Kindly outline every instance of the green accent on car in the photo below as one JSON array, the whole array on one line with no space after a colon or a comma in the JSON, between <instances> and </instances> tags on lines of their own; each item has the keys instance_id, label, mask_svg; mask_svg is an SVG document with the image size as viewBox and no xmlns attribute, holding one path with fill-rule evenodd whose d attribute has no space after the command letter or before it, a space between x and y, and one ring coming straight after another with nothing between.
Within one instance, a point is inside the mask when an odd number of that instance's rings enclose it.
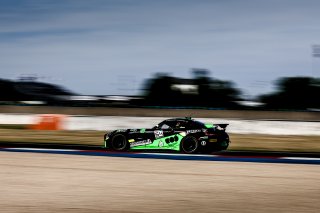
<instances>
[{"instance_id":1,"label":"green accent on car","mask_svg":"<svg viewBox=\"0 0 320 213\"><path fill-rule=\"evenodd\" d=\"M216 126L212 124L205 124L205 127L208 128L214 128Z\"/></svg>"},{"instance_id":2,"label":"green accent on car","mask_svg":"<svg viewBox=\"0 0 320 213\"><path fill-rule=\"evenodd\" d=\"M181 140L185 137L180 134L176 134L174 135L168 136L157 139L156 139L150 144L143 145L139 146L132 147L129 149L134 150L138 150L142 149L149 150L147 149L153 150L157 149L168 150L173 150L180 151L180 144ZM169 139L173 137L177 137L178 138L176 141L168 143L167 144L166 139Z\"/></svg>"},{"instance_id":3,"label":"green accent on car","mask_svg":"<svg viewBox=\"0 0 320 213\"><path fill-rule=\"evenodd\" d=\"M228 147L228 142L224 141L221 143L221 147Z\"/></svg>"},{"instance_id":4,"label":"green accent on car","mask_svg":"<svg viewBox=\"0 0 320 213\"><path fill-rule=\"evenodd\" d=\"M140 129L140 133L145 133L146 129L144 128L142 129Z\"/></svg>"}]
</instances>

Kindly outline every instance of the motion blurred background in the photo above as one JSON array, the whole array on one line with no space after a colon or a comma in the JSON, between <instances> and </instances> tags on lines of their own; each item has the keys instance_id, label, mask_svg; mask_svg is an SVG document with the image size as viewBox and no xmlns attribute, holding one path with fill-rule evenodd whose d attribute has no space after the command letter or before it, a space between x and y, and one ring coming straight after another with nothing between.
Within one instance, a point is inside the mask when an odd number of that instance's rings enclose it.
<instances>
[{"instance_id":1,"label":"motion blurred background","mask_svg":"<svg viewBox=\"0 0 320 213\"><path fill-rule=\"evenodd\" d=\"M320 17L318 11L319 3L314 0L303 1L288 0L261 2L246 0L240 2L230 1L149 1L141 0L133 2L124 0L118 1L109 0L77 1L43 1L3 0L0 9L0 48L1 90L0 99L2 104L28 104L70 106L101 106L144 107L153 106L187 108L242 109L301 110L317 111L319 104L320 46L318 21Z\"/></svg>"},{"instance_id":2,"label":"motion blurred background","mask_svg":"<svg viewBox=\"0 0 320 213\"><path fill-rule=\"evenodd\" d=\"M0 0L0 189L0 210L6 212L224 212L319 212L320 186L318 165L296 164L273 164L234 162L217 162L122 158L90 156L55 155L44 153L24 153L17 151L16 147L33 148L61 148L65 151L76 148L105 153L102 148L104 132L116 129L152 127L164 119L172 117L192 117L207 123L229 123L227 131L230 135L231 143L227 151L215 153L211 156L245 153L255 156L300 156L300 162L311 156L320 159L320 0L238 0L134 0Z\"/></svg>"},{"instance_id":3,"label":"motion blurred background","mask_svg":"<svg viewBox=\"0 0 320 213\"><path fill-rule=\"evenodd\" d=\"M152 126L162 118L190 116L203 119L224 120L231 124L229 130L233 135L234 142L230 149L255 149L261 146L268 146L267 150L279 151L279 147L270 147L256 138L263 137L265 141L273 135L288 137L287 141L292 141L292 134L308 137L300 140L310 143L311 135L314 147L302 148L283 145L283 150L290 150L314 152L319 145L318 128L320 101L320 29L318 23L320 16L317 9L320 5L318 1L294 1L290 0L259 2L251 0L236 1L144 1L109 0L77 1L41 1L5 0L0 2L0 66L1 74L0 85L1 141L24 142L45 141L49 143L80 143L77 135L84 131L81 138L84 143L100 146L103 130L145 125ZM46 113L62 119L49 127L34 127L47 118ZM149 123L138 122L140 116L149 118ZM260 142L247 148L248 140ZM89 120L78 121L79 116L87 116ZM288 128L288 121L292 123L299 121L294 127ZM39 129L60 131L39 133ZM254 123L263 120L279 123ZM257 130L259 126L265 126L265 131ZM242 140L246 145L237 145ZM66 139L66 131L71 136ZM102 120L98 125L95 119Z\"/></svg>"}]
</instances>

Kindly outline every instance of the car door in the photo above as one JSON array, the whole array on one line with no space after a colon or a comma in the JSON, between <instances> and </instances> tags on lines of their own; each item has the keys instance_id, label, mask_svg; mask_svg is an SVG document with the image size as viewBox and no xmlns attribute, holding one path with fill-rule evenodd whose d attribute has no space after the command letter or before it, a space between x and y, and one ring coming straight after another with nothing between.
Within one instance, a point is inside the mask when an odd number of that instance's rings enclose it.
<instances>
[{"instance_id":1,"label":"car door","mask_svg":"<svg viewBox=\"0 0 320 213\"><path fill-rule=\"evenodd\" d=\"M166 148L165 140L161 140L163 139L167 138L166 137L174 134L174 130L165 122L162 122L156 127L152 129L147 129L146 132L145 136L146 136L148 141L148 139L152 140L152 143L150 144L146 144L146 148L149 149L162 149Z\"/></svg>"},{"instance_id":2,"label":"car door","mask_svg":"<svg viewBox=\"0 0 320 213\"><path fill-rule=\"evenodd\" d=\"M133 149L143 149L147 147L145 146L152 144L154 137L153 130L151 129L147 129L143 128L141 129L130 129L128 133L128 141L130 144L130 148Z\"/></svg>"}]
</instances>

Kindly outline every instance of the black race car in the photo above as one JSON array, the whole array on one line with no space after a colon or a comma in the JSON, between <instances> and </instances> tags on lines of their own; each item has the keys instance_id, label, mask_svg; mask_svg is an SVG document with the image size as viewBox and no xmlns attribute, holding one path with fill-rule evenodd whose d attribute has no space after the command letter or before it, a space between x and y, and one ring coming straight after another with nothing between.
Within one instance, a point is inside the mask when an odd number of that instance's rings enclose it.
<instances>
[{"instance_id":1,"label":"black race car","mask_svg":"<svg viewBox=\"0 0 320 213\"><path fill-rule=\"evenodd\" d=\"M149 129L141 128L143 129L120 129L104 134L104 147L117 151L138 150L173 150L191 154L192 153L207 153L224 150L228 148L230 141L229 137L225 130L228 124L206 124L188 117L184 118L178 118L168 119L163 121L154 127Z\"/></svg>"}]
</instances>

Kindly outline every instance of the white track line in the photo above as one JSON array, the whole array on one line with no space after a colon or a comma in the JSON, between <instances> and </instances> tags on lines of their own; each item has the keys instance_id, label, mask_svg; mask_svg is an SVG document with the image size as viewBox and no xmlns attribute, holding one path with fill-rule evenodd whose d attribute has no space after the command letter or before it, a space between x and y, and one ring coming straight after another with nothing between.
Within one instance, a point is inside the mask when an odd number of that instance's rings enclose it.
<instances>
[{"instance_id":1,"label":"white track line","mask_svg":"<svg viewBox=\"0 0 320 213\"><path fill-rule=\"evenodd\" d=\"M320 161L320 158L315 158L309 157L311 158L303 157L281 157L281 159L296 160L316 160Z\"/></svg>"},{"instance_id":2,"label":"white track line","mask_svg":"<svg viewBox=\"0 0 320 213\"><path fill-rule=\"evenodd\" d=\"M202 157L200 156L205 157L221 157L218 155L210 155L194 154L182 154L166 153L137 153L135 154L150 155L155 155L170 156L197 156Z\"/></svg>"},{"instance_id":3,"label":"white track line","mask_svg":"<svg viewBox=\"0 0 320 213\"><path fill-rule=\"evenodd\" d=\"M86 150L66 149L56 149L36 148L1 148L4 150L8 150L27 151L39 151L54 152L52 151L61 152L77 152L86 151ZM133 154L145 155L149 155L168 156L177 156L181 157L185 156L187 157L191 156L198 157L222 157L219 155L212 155L192 154L184 154L166 153L135 153ZM278 157L274 159L296 160L316 161L320 161L320 158L306 157ZM248 156L249 158L251 157L249 156Z\"/></svg>"}]
</instances>

